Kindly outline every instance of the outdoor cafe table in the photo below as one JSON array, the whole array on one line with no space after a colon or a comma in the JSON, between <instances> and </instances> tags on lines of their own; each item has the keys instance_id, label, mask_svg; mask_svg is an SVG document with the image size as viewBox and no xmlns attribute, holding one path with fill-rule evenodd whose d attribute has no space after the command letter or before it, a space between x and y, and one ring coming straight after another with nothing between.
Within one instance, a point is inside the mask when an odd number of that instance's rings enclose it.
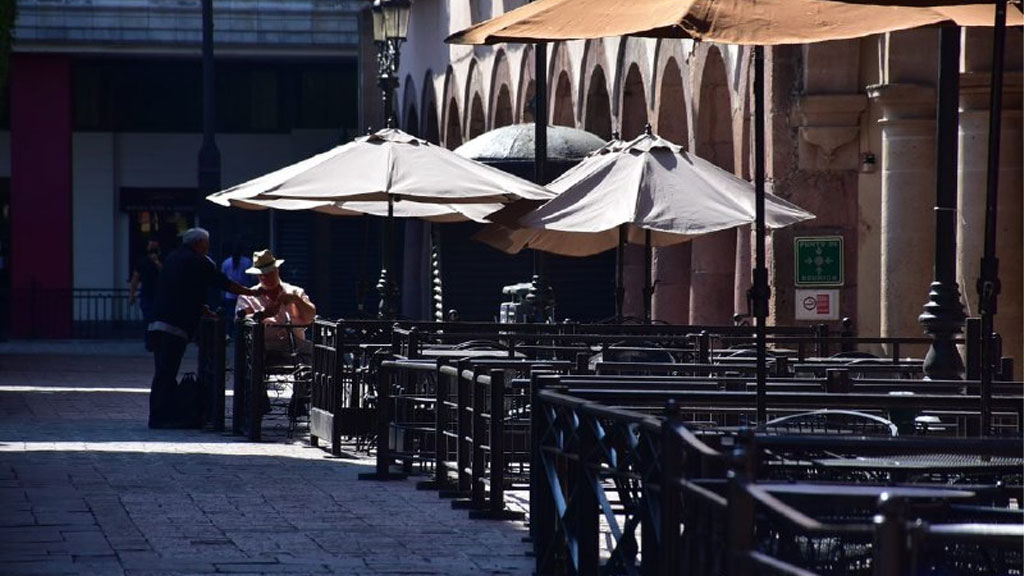
<instances>
[{"instance_id":1,"label":"outdoor cafe table","mask_svg":"<svg viewBox=\"0 0 1024 576\"><path fill-rule=\"evenodd\" d=\"M993 475L1020 474L1024 473L1024 458L1012 457L942 454L911 454L905 455L811 459L812 463L819 468L828 471L845 471L884 472L889 474L894 481L904 481L910 477L925 474L978 474Z\"/></svg>"}]
</instances>

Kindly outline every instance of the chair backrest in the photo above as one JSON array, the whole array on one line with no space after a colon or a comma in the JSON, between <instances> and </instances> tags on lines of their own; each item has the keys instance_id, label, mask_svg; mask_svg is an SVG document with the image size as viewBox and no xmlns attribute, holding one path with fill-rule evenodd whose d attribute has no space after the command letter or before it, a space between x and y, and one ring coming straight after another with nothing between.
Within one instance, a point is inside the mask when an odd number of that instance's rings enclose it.
<instances>
[{"instance_id":1,"label":"chair backrest","mask_svg":"<svg viewBox=\"0 0 1024 576\"><path fill-rule=\"evenodd\" d=\"M789 415L770 420L758 428L762 431L777 434L837 434L898 437L898 428L893 422L875 415L857 411L824 409Z\"/></svg>"}]
</instances>

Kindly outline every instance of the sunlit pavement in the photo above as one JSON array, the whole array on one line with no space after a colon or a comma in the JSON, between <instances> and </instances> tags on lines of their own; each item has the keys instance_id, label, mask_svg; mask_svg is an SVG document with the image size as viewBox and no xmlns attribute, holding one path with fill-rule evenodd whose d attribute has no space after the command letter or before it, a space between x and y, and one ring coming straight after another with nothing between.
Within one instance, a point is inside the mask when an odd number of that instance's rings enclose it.
<instances>
[{"instance_id":1,"label":"sunlit pavement","mask_svg":"<svg viewBox=\"0 0 1024 576\"><path fill-rule=\"evenodd\" d=\"M292 441L270 429L267 442L251 443L227 434L187 430L149 430L146 425L152 361L136 342L0 342L0 575L29 574L277 574L430 575L529 574L532 568L523 523L471 520L430 491L416 491L413 481L381 482L357 481L357 474L371 470L368 457L335 459L304 441ZM183 369L194 369L196 355L192 346Z\"/></svg>"}]
</instances>

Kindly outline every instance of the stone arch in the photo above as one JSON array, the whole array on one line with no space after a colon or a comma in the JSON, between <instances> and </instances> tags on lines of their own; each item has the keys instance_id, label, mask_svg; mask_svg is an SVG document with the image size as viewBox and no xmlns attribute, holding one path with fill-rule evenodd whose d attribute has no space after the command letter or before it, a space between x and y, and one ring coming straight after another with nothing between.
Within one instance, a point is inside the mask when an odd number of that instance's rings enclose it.
<instances>
[{"instance_id":1,"label":"stone arch","mask_svg":"<svg viewBox=\"0 0 1024 576\"><path fill-rule=\"evenodd\" d=\"M663 39L658 41L655 51L656 58L653 98L653 120L652 124L659 135L673 142L689 149L689 118L688 118L690 95L686 89L687 84L686 80L687 72L684 67L685 59L680 39Z\"/></svg>"},{"instance_id":2,"label":"stone arch","mask_svg":"<svg viewBox=\"0 0 1024 576\"><path fill-rule=\"evenodd\" d=\"M621 83L620 129L622 137L628 140L640 135L648 121L648 99L642 74L637 63L632 63L623 75L623 79Z\"/></svg>"},{"instance_id":3,"label":"stone arch","mask_svg":"<svg viewBox=\"0 0 1024 576\"><path fill-rule=\"evenodd\" d=\"M527 123L533 121L532 101L535 94L534 67L534 52L532 46L527 46L523 51L521 60L516 109L516 117L520 123Z\"/></svg>"},{"instance_id":4,"label":"stone arch","mask_svg":"<svg viewBox=\"0 0 1024 576\"><path fill-rule=\"evenodd\" d=\"M483 123L483 130L486 131L486 117L482 103L484 94L482 74L480 65L476 58L472 58L470 61L463 89L464 93L460 95L460 100L462 104L462 113L465 115L461 124L468 130L472 122ZM480 98L481 103L479 116L471 116L478 112L473 106L474 97ZM465 140L469 138L468 133L463 135Z\"/></svg>"},{"instance_id":5,"label":"stone arch","mask_svg":"<svg viewBox=\"0 0 1024 576\"><path fill-rule=\"evenodd\" d=\"M449 66L446 72L442 99L441 120L442 132L441 130L442 145L451 150L462 144L461 118L458 100L459 89L453 68Z\"/></svg>"},{"instance_id":6,"label":"stone arch","mask_svg":"<svg viewBox=\"0 0 1024 576\"><path fill-rule=\"evenodd\" d=\"M734 298L737 234L736 230L731 229L699 237L692 242L691 255L690 323L695 324L726 324L731 321L734 310ZM734 172L732 98L728 83L725 62L717 46L708 46L704 55L695 94L694 152L730 172Z\"/></svg>"},{"instance_id":7,"label":"stone arch","mask_svg":"<svg viewBox=\"0 0 1024 576\"><path fill-rule=\"evenodd\" d=\"M458 103L455 98L450 98L447 103L445 115L447 119L444 134L444 146L452 151L463 143L462 129L459 120L460 117Z\"/></svg>"},{"instance_id":8,"label":"stone arch","mask_svg":"<svg viewBox=\"0 0 1024 576\"><path fill-rule=\"evenodd\" d=\"M466 124L466 134L465 139L470 140L482 134L486 131L486 119L482 97L479 92L474 92L470 101L469 108L468 120Z\"/></svg>"},{"instance_id":9,"label":"stone arch","mask_svg":"<svg viewBox=\"0 0 1024 576\"><path fill-rule=\"evenodd\" d=\"M575 118L572 93L573 95L573 91L569 75L566 71L561 71L555 83L555 89L553 92L553 100L551 116L551 124L555 125L575 127Z\"/></svg>"},{"instance_id":10,"label":"stone arch","mask_svg":"<svg viewBox=\"0 0 1024 576\"><path fill-rule=\"evenodd\" d=\"M498 90L494 102L494 114L492 120L492 129L510 125L514 123L513 109L510 90L508 84L502 84Z\"/></svg>"},{"instance_id":11,"label":"stone arch","mask_svg":"<svg viewBox=\"0 0 1024 576\"><path fill-rule=\"evenodd\" d=\"M440 130L438 118L437 101L434 85L434 80L432 71L428 69L425 74L420 108L421 112L421 123L420 136L430 142L436 144L440 144Z\"/></svg>"},{"instance_id":12,"label":"stone arch","mask_svg":"<svg viewBox=\"0 0 1024 576\"><path fill-rule=\"evenodd\" d=\"M689 134L687 114L689 97L685 92L684 72L678 63L683 61L681 41L673 40L664 40L659 42L657 49L654 101L654 119L655 131L664 138L689 149ZM653 249L652 273L654 277L654 292L652 300L652 318L674 324L687 324L690 316L690 297L691 283L690 272L692 260L691 243L682 243Z\"/></svg>"},{"instance_id":13,"label":"stone arch","mask_svg":"<svg viewBox=\"0 0 1024 576\"><path fill-rule=\"evenodd\" d=\"M610 99L607 88L607 80L602 67L595 67L588 86L583 123L583 128L607 140L611 140L612 130L612 120Z\"/></svg>"},{"instance_id":14,"label":"stone arch","mask_svg":"<svg viewBox=\"0 0 1024 576\"><path fill-rule=\"evenodd\" d=\"M615 77L612 93L612 109L618 111L618 125L623 137L627 137L623 114L627 93L632 97L643 93L645 107L651 102L647 98L648 89L652 84L650 76L651 70L643 40L627 36L620 41L616 58ZM634 128L637 118L629 119L629 127ZM645 123L649 111L645 108L642 115ZM630 106L635 106L636 102L632 101ZM643 124L639 127L642 131ZM639 114L638 110L634 113Z\"/></svg>"},{"instance_id":15,"label":"stone arch","mask_svg":"<svg viewBox=\"0 0 1024 576\"><path fill-rule=\"evenodd\" d=\"M551 124L564 126L575 127L575 93L570 58L567 47L564 42L554 43L550 57L549 92L549 119Z\"/></svg>"},{"instance_id":16,"label":"stone arch","mask_svg":"<svg viewBox=\"0 0 1024 576\"><path fill-rule=\"evenodd\" d=\"M508 57L504 49L496 49L489 87L489 93L488 126L492 129L513 123L514 110L512 105L511 92L512 80Z\"/></svg>"},{"instance_id":17,"label":"stone arch","mask_svg":"<svg viewBox=\"0 0 1024 576\"><path fill-rule=\"evenodd\" d=\"M404 83L401 119L399 127L403 130L413 135L419 135L420 131L419 115L417 109L417 92L414 81L411 75L407 75Z\"/></svg>"},{"instance_id":18,"label":"stone arch","mask_svg":"<svg viewBox=\"0 0 1024 576\"><path fill-rule=\"evenodd\" d=\"M605 72L609 69L603 39L595 39L586 41L581 63L580 91L579 124L583 129L591 132L607 140L611 138L613 122L611 100L609 94L609 75Z\"/></svg>"}]
</instances>

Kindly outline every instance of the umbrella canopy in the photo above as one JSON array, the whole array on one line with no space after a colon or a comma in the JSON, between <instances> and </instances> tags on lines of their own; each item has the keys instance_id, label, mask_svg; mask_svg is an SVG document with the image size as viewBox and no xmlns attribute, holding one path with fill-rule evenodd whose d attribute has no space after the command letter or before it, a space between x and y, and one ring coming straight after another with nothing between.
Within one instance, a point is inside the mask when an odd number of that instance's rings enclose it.
<instances>
[{"instance_id":1,"label":"umbrella canopy","mask_svg":"<svg viewBox=\"0 0 1024 576\"><path fill-rule=\"evenodd\" d=\"M675 37L744 45L799 44L830 40L858 38L874 34L950 22L963 26L991 26L994 20L994 6L982 4L913 7L846 4L823 0L639 0L632 2L617 0L538 0L449 36L446 42L466 44L490 44L504 42L552 41L621 36ZM1024 21L1018 11L1007 22L1018 26Z\"/></svg>"},{"instance_id":2,"label":"umbrella canopy","mask_svg":"<svg viewBox=\"0 0 1024 576\"><path fill-rule=\"evenodd\" d=\"M755 222L755 197L753 185L649 132L627 143L610 143L547 186L559 196L516 218L507 216L514 208L505 209L505 219L497 215L492 219L506 223L488 226L475 238L503 251L514 254L526 247L569 256L588 256L614 248L619 244L620 225L626 225L628 242L643 245L649 230L651 246L664 246L686 241L698 236ZM766 225L771 228L784 227L815 216L769 193L766 197Z\"/></svg>"},{"instance_id":3,"label":"umbrella canopy","mask_svg":"<svg viewBox=\"0 0 1024 576\"><path fill-rule=\"evenodd\" d=\"M239 204L247 201L281 199L347 203L343 206L332 207L339 210L359 210L351 202L383 202L397 205L404 201L448 205L462 203L503 204L516 199L544 199L552 197L552 193L538 185L471 160L396 129L388 128L362 137L323 153L212 195L207 199L223 205Z\"/></svg>"},{"instance_id":4,"label":"umbrella canopy","mask_svg":"<svg viewBox=\"0 0 1024 576\"><path fill-rule=\"evenodd\" d=\"M367 215L384 217L388 216L388 207L386 203L377 201L342 201L336 202L281 198L227 198L217 193L206 198L223 206L230 206L250 210L278 209L283 210L309 210L334 216L356 216ZM417 218L438 223L472 221L483 223L489 222L486 216L501 209L504 205L497 203L456 203L452 204L401 201L392 203L392 216L400 218Z\"/></svg>"}]
</instances>

